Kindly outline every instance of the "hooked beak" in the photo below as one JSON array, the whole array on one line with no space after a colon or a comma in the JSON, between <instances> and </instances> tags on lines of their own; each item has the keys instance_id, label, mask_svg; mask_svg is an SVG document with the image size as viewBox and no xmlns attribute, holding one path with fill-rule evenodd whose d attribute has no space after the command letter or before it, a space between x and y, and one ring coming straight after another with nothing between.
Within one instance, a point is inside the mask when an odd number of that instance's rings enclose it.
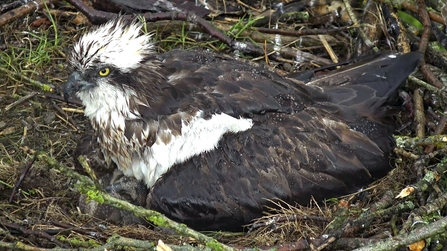
<instances>
[{"instance_id":1,"label":"hooked beak","mask_svg":"<svg viewBox=\"0 0 447 251\"><path fill-rule=\"evenodd\" d=\"M68 79L64 87L64 97L65 101L68 101L69 97L80 91L90 88L94 86L92 83L85 81L79 72L73 72Z\"/></svg>"}]
</instances>

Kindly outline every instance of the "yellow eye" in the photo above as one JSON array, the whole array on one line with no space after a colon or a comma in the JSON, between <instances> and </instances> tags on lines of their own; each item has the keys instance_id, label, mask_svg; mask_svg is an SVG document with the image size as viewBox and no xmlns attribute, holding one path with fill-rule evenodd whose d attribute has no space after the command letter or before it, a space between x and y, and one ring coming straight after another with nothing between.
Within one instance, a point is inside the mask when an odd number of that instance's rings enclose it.
<instances>
[{"instance_id":1,"label":"yellow eye","mask_svg":"<svg viewBox=\"0 0 447 251\"><path fill-rule=\"evenodd\" d=\"M103 77L107 76L107 74L108 76L110 72L110 68L106 67L107 68L104 68L99 71L99 75Z\"/></svg>"}]
</instances>

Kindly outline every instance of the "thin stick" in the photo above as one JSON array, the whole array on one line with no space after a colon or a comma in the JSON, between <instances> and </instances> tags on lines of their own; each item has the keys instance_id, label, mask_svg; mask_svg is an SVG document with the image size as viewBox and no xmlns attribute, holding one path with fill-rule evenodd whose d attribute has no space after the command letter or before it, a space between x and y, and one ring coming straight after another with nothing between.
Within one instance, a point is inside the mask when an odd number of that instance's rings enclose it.
<instances>
[{"instance_id":1,"label":"thin stick","mask_svg":"<svg viewBox=\"0 0 447 251\"><path fill-rule=\"evenodd\" d=\"M4 108L4 111L8 111L16 106L21 104L28 100L29 99L37 95L39 93L37 92L32 92L27 95L12 103L8 105Z\"/></svg>"},{"instance_id":2,"label":"thin stick","mask_svg":"<svg viewBox=\"0 0 447 251\"><path fill-rule=\"evenodd\" d=\"M2 72L6 74L7 76L11 76L15 77L19 79L22 79L28 82L44 91L52 92L53 91L53 87L47 84L45 84L39 81L27 77L21 73L11 71L5 68L1 67L0 68L0 72Z\"/></svg>"},{"instance_id":3,"label":"thin stick","mask_svg":"<svg viewBox=\"0 0 447 251\"><path fill-rule=\"evenodd\" d=\"M0 27L15 20L25 16L44 7L45 6L53 3L57 1L58 0L49 0L45 1L41 0L36 0L34 1L29 1L23 5L15 9L9 11L0 15Z\"/></svg>"}]
</instances>

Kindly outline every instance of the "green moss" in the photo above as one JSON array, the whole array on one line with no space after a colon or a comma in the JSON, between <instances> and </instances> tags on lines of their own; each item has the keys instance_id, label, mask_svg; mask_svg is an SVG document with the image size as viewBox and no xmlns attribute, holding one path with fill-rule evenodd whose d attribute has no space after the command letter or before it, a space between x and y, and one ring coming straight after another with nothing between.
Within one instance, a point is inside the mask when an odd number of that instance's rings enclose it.
<instances>
[{"instance_id":1,"label":"green moss","mask_svg":"<svg viewBox=\"0 0 447 251\"><path fill-rule=\"evenodd\" d=\"M83 247L88 248L101 246L101 244L96 241L92 239L84 240L80 240L76 238L66 238L66 236L61 235L57 235L56 238L60 241L67 243L69 243L73 246L79 247Z\"/></svg>"},{"instance_id":2,"label":"green moss","mask_svg":"<svg viewBox=\"0 0 447 251\"><path fill-rule=\"evenodd\" d=\"M206 243L206 247L207 247L215 251L224 251L224 249L221 244L215 241L211 241Z\"/></svg>"},{"instance_id":3,"label":"green moss","mask_svg":"<svg viewBox=\"0 0 447 251\"><path fill-rule=\"evenodd\" d=\"M91 186L83 186L79 184L75 184L75 188L77 188L80 193L84 194L88 194L89 191L91 191L95 190L95 187Z\"/></svg>"},{"instance_id":4,"label":"green moss","mask_svg":"<svg viewBox=\"0 0 447 251\"><path fill-rule=\"evenodd\" d=\"M162 217L156 216L151 216L147 218L149 221L158 226L166 227L166 222Z\"/></svg>"},{"instance_id":5,"label":"green moss","mask_svg":"<svg viewBox=\"0 0 447 251\"><path fill-rule=\"evenodd\" d=\"M102 204L103 202L104 204L104 199L100 192L99 191L89 190L87 193L88 198Z\"/></svg>"}]
</instances>

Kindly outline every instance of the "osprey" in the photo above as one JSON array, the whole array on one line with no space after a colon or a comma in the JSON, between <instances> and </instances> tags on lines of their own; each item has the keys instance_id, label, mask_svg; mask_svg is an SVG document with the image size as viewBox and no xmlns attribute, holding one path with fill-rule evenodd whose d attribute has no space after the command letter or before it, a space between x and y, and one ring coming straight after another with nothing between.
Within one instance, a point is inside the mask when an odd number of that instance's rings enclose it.
<instances>
[{"instance_id":1,"label":"osprey","mask_svg":"<svg viewBox=\"0 0 447 251\"><path fill-rule=\"evenodd\" d=\"M395 144L392 135L396 127L388 101L395 97L396 90L417 66L421 57L419 53L381 55L378 65L356 76L343 76L343 72L336 76L345 84L335 86L321 82L304 84L295 79L284 77L265 69L206 51L175 50L165 53L156 53L150 35L141 32L142 24L115 19L83 35L74 46L69 59L73 72L65 85L64 96L75 95L85 104L85 115L89 118L106 162L115 164L126 175L143 181L148 188L146 206L197 229L234 230L260 216L273 199L293 203L307 204L313 196L317 201L350 193L385 175L392 168L389 156Z\"/></svg>"}]
</instances>

